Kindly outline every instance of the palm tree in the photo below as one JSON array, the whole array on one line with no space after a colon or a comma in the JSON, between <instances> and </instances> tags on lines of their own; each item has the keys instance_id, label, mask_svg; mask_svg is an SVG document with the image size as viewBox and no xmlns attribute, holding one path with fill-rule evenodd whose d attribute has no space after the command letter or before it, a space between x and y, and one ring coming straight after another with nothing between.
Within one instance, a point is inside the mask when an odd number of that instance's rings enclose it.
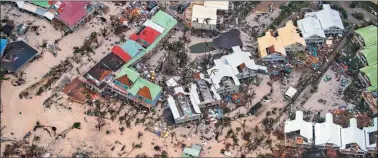
<instances>
[{"instance_id":1,"label":"palm tree","mask_svg":"<svg viewBox=\"0 0 378 158\"><path fill-rule=\"evenodd\" d=\"M205 18L203 21L203 22L201 26L201 31L200 29L201 33L201 37L202 36L203 30L203 26L206 21L207 26L208 25L210 20L212 19L210 18Z\"/></svg>"},{"instance_id":2,"label":"palm tree","mask_svg":"<svg viewBox=\"0 0 378 158\"><path fill-rule=\"evenodd\" d=\"M81 129L81 123L79 122L75 122L72 126L62 132L63 133L57 134L59 135L55 138L58 139L59 137L60 136L63 138L65 138L66 134L73 129Z\"/></svg>"}]
</instances>

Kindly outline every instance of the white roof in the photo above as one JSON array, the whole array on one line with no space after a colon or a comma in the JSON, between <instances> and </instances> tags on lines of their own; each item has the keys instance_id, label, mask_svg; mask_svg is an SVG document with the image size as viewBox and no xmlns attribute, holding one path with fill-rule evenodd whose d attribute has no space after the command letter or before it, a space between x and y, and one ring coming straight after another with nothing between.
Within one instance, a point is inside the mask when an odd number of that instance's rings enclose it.
<instances>
[{"instance_id":1,"label":"white roof","mask_svg":"<svg viewBox=\"0 0 378 158\"><path fill-rule=\"evenodd\" d=\"M289 89L285 92L285 96L286 95L290 97L292 97L296 94L297 90L294 88L290 86Z\"/></svg>"},{"instance_id":2,"label":"white roof","mask_svg":"<svg viewBox=\"0 0 378 158\"><path fill-rule=\"evenodd\" d=\"M374 148L376 147L376 143L372 144L370 144L369 137L369 133L374 132L378 130L378 119L376 116L373 120L374 125L373 126L365 127L363 129L365 133L365 137L366 147L369 148Z\"/></svg>"},{"instance_id":3,"label":"white roof","mask_svg":"<svg viewBox=\"0 0 378 158\"><path fill-rule=\"evenodd\" d=\"M192 17L191 22L199 20L195 23L201 23L199 24L205 23L205 24L207 23L203 21L207 18L210 18L209 23L207 24L212 25L216 25L217 19L217 9L212 7L208 7L197 5L193 5L192 13Z\"/></svg>"},{"instance_id":4,"label":"white roof","mask_svg":"<svg viewBox=\"0 0 378 158\"><path fill-rule=\"evenodd\" d=\"M180 116L179 112L177 108L177 106L173 97L169 95L167 100L168 102L168 104L173 115L174 119L176 119L180 118Z\"/></svg>"},{"instance_id":5,"label":"white roof","mask_svg":"<svg viewBox=\"0 0 378 158\"><path fill-rule=\"evenodd\" d=\"M212 85L210 90L212 91L216 100L221 100L221 98L219 94L217 92L214 85Z\"/></svg>"},{"instance_id":6,"label":"white roof","mask_svg":"<svg viewBox=\"0 0 378 158\"><path fill-rule=\"evenodd\" d=\"M196 113L201 113L200 109L198 105L199 103L200 105L200 101L199 96L197 90L197 85L193 83L192 83L190 87L190 98L192 105L193 108Z\"/></svg>"},{"instance_id":7,"label":"white roof","mask_svg":"<svg viewBox=\"0 0 378 158\"><path fill-rule=\"evenodd\" d=\"M23 8L23 6L25 3L25 1L16 1L16 3L19 8Z\"/></svg>"},{"instance_id":8,"label":"white roof","mask_svg":"<svg viewBox=\"0 0 378 158\"><path fill-rule=\"evenodd\" d=\"M333 120L333 116L331 113L327 113L326 116L326 121L323 123L316 123L315 126L315 145L323 145L327 143L331 143L338 146L339 148L341 145L341 139L340 134L341 130L341 126L334 123Z\"/></svg>"},{"instance_id":9,"label":"white roof","mask_svg":"<svg viewBox=\"0 0 378 158\"><path fill-rule=\"evenodd\" d=\"M298 27L301 32L304 39L308 39L310 37L315 35L320 37L325 38L326 37L324 32L321 27L320 21L314 17L310 16L314 14L306 14L306 17L303 19L297 21L297 23Z\"/></svg>"},{"instance_id":10,"label":"white roof","mask_svg":"<svg viewBox=\"0 0 378 158\"><path fill-rule=\"evenodd\" d=\"M316 13L317 19L319 19L321 25L323 30L324 30L328 29L332 27L336 27L341 29L345 29L344 28L339 12L331 8L329 4L323 4L323 9L317 12Z\"/></svg>"},{"instance_id":11,"label":"white roof","mask_svg":"<svg viewBox=\"0 0 378 158\"><path fill-rule=\"evenodd\" d=\"M157 24L150 20L146 20L148 21L144 22L143 26L150 27L157 31L161 33L163 33L165 28L164 28L161 26Z\"/></svg>"},{"instance_id":12,"label":"white roof","mask_svg":"<svg viewBox=\"0 0 378 158\"><path fill-rule=\"evenodd\" d=\"M50 20L54 19L54 14L50 12L49 13L48 11L44 13L44 16Z\"/></svg>"},{"instance_id":13,"label":"white roof","mask_svg":"<svg viewBox=\"0 0 378 158\"><path fill-rule=\"evenodd\" d=\"M23 6L23 10L24 9L31 12L35 13L37 9L37 6L27 3L26 2Z\"/></svg>"},{"instance_id":14,"label":"white roof","mask_svg":"<svg viewBox=\"0 0 378 158\"><path fill-rule=\"evenodd\" d=\"M220 10L228 10L229 8L229 1L204 1L204 6L208 7L212 7L217 9Z\"/></svg>"},{"instance_id":15,"label":"white roof","mask_svg":"<svg viewBox=\"0 0 378 158\"><path fill-rule=\"evenodd\" d=\"M303 120L303 112L301 111L296 111L296 115L295 120L289 120L285 121L284 132L287 133L288 133L300 130L300 135L308 139L308 143L311 143L313 138L312 136L313 132L313 128L312 123L307 122Z\"/></svg>"},{"instance_id":16,"label":"white roof","mask_svg":"<svg viewBox=\"0 0 378 158\"><path fill-rule=\"evenodd\" d=\"M357 125L357 121L355 118L351 118L350 121L350 126L347 128L342 128L341 131L342 145L340 149L346 149L346 145L351 143L355 143L358 144L359 148L364 151L366 151L365 138L364 131L358 128Z\"/></svg>"},{"instance_id":17,"label":"white roof","mask_svg":"<svg viewBox=\"0 0 378 158\"><path fill-rule=\"evenodd\" d=\"M166 81L167 86L170 87L176 87L178 85L175 79L174 78L170 78L170 79Z\"/></svg>"},{"instance_id":18,"label":"white roof","mask_svg":"<svg viewBox=\"0 0 378 158\"><path fill-rule=\"evenodd\" d=\"M220 88L220 83L222 78L225 77L231 77L236 85L240 85L240 83L238 79L234 73L234 72L230 65L227 65L220 61L222 59L216 59L218 60L214 60L215 66L207 70L207 72L210 76L210 78L212 82L209 82L214 84L216 89Z\"/></svg>"}]
</instances>

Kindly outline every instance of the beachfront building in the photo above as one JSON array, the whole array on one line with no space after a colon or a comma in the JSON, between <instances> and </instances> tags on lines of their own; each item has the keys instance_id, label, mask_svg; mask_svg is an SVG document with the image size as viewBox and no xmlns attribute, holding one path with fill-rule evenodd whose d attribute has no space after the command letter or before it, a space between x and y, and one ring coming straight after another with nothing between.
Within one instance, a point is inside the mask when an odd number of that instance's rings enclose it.
<instances>
[{"instance_id":1,"label":"beachfront building","mask_svg":"<svg viewBox=\"0 0 378 158\"><path fill-rule=\"evenodd\" d=\"M314 145L319 148L322 149L332 149L336 150L340 148L341 146L341 126L334 123L333 120L333 116L331 113L327 113L325 118L325 122L321 123L316 123L314 128L315 134L315 140Z\"/></svg>"},{"instance_id":2,"label":"beachfront building","mask_svg":"<svg viewBox=\"0 0 378 158\"><path fill-rule=\"evenodd\" d=\"M284 129L285 137L285 146L303 147L307 148L311 147L311 145L313 141L313 127L312 123L304 121L303 118L303 112L301 111L296 111L294 120L289 120L285 121Z\"/></svg>"},{"instance_id":3,"label":"beachfront building","mask_svg":"<svg viewBox=\"0 0 378 158\"><path fill-rule=\"evenodd\" d=\"M359 50L358 51L356 54L357 57L364 66L370 66L374 65L378 63L378 57L377 44L375 44L363 48Z\"/></svg>"},{"instance_id":4,"label":"beachfront building","mask_svg":"<svg viewBox=\"0 0 378 158\"><path fill-rule=\"evenodd\" d=\"M378 128L378 119L377 117L373 119L373 125L368 127L364 127L363 130L365 134L365 138L366 148L369 153L373 153L377 154L377 146Z\"/></svg>"},{"instance_id":5,"label":"beachfront building","mask_svg":"<svg viewBox=\"0 0 378 158\"><path fill-rule=\"evenodd\" d=\"M360 69L360 74L359 72L358 77L361 83L366 87L377 86L377 72L378 66L376 63L375 65L369 66L364 67Z\"/></svg>"},{"instance_id":6,"label":"beachfront building","mask_svg":"<svg viewBox=\"0 0 378 158\"><path fill-rule=\"evenodd\" d=\"M357 126L357 122L356 118L351 118L349 122L350 124L350 126L346 128L342 128L341 131L341 142L340 153L349 155L362 155L366 154L367 149L366 148L365 135L364 131L358 128Z\"/></svg>"},{"instance_id":7,"label":"beachfront building","mask_svg":"<svg viewBox=\"0 0 378 158\"><path fill-rule=\"evenodd\" d=\"M231 94L238 93L240 84L239 79L243 79L256 76L257 73L267 73L267 69L265 66L257 65L252 58L250 53L241 50L239 45L232 48L234 53L227 55L223 56L219 59L214 60L215 66L207 70L207 75L208 73L209 78L207 78L203 75L201 75L201 78L207 81L213 85L216 90L218 94L223 96Z\"/></svg>"},{"instance_id":8,"label":"beachfront building","mask_svg":"<svg viewBox=\"0 0 378 158\"><path fill-rule=\"evenodd\" d=\"M323 30L322 29L320 22L317 18L310 16L305 16L305 18L297 21L297 25L302 35L302 36L305 40L306 44L320 44L324 43L326 36Z\"/></svg>"},{"instance_id":9,"label":"beachfront building","mask_svg":"<svg viewBox=\"0 0 378 158\"><path fill-rule=\"evenodd\" d=\"M319 20L321 27L324 32L324 33L326 36L333 35L343 34L344 28L339 12L331 8L329 4L323 4L323 9L319 11L315 12L307 13L304 15L307 16L313 17Z\"/></svg>"},{"instance_id":10,"label":"beachfront building","mask_svg":"<svg viewBox=\"0 0 378 158\"><path fill-rule=\"evenodd\" d=\"M202 146L198 144L194 144L189 148L190 147L185 147L183 151L182 158L199 158L200 156L201 151L202 147Z\"/></svg>"},{"instance_id":11,"label":"beachfront building","mask_svg":"<svg viewBox=\"0 0 378 158\"><path fill-rule=\"evenodd\" d=\"M0 59L2 57L5 49L8 43L8 39L0 39Z\"/></svg>"},{"instance_id":12,"label":"beachfront building","mask_svg":"<svg viewBox=\"0 0 378 158\"><path fill-rule=\"evenodd\" d=\"M306 44L305 40L301 37L297 30L297 26L296 28L291 20L287 21L284 27L277 29L277 33L275 33L271 30L267 31L264 36L258 38L258 45L259 49L258 49L260 56L264 61L271 62L280 61L284 61L287 53L291 53L302 52L305 50Z\"/></svg>"},{"instance_id":13,"label":"beachfront building","mask_svg":"<svg viewBox=\"0 0 378 158\"><path fill-rule=\"evenodd\" d=\"M174 123L177 124L183 123L189 121L199 120L200 119L202 115L199 107L197 103L196 105L195 99L192 93L184 91L183 87L177 87L175 88L174 89L174 94L173 96L169 95L167 100L168 104L168 106L170 109L172 113L174 119Z\"/></svg>"},{"instance_id":14,"label":"beachfront building","mask_svg":"<svg viewBox=\"0 0 378 158\"><path fill-rule=\"evenodd\" d=\"M122 59L125 63L120 70L115 72L113 80L108 84L107 88L110 93L116 96L119 96L121 100L131 100L138 104L143 106L148 109L156 106L161 95L162 89L161 87L145 79L132 67L135 63L143 58L147 58L153 54L157 45L164 40L177 23L177 21L172 16L162 11L158 11L151 19L146 21L138 32L129 37L127 41L121 45L117 45L112 48L112 52Z\"/></svg>"},{"instance_id":15,"label":"beachfront building","mask_svg":"<svg viewBox=\"0 0 378 158\"><path fill-rule=\"evenodd\" d=\"M23 41L16 41L7 44L2 54L1 61L1 69L12 73L16 73L22 71L26 64L36 56L38 52L33 48L27 44Z\"/></svg>"},{"instance_id":16,"label":"beachfront building","mask_svg":"<svg viewBox=\"0 0 378 158\"><path fill-rule=\"evenodd\" d=\"M277 29L278 36L277 38L282 45L285 49L286 53L291 53L302 52L304 51L306 47L306 43L305 41L298 32L297 27L292 24L294 23L290 20L286 22L284 27L280 28Z\"/></svg>"},{"instance_id":17,"label":"beachfront building","mask_svg":"<svg viewBox=\"0 0 378 158\"><path fill-rule=\"evenodd\" d=\"M362 28L356 30L355 33L354 39L358 42L361 47L368 47L373 45L377 45L377 27L373 25L372 25Z\"/></svg>"}]
</instances>

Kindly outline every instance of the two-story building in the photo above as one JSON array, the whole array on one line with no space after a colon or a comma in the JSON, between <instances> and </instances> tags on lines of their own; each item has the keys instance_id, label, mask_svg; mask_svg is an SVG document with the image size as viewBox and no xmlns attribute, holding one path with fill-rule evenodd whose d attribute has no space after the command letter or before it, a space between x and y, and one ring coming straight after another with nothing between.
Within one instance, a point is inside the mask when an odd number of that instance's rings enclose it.
<instances>
[{"instance_id":1,"label":"two-story building","mask_svg":"<svg viewBox=\"0 0 378 158\"><path fill-rule=\"evenodd\" d=\"M362 92L362 94L361 94L365 105L369 107L375 115L378 111L378 99L377 88L377 84L376 86L372 86L368 87L364 90Z\"/></svg>"},{"instance_id":2,"label":"two-story building","mask_svg":"<svg viewBox=\"0 0 378 158\"><path fill-rule=\"evenodd\" d=\"M284 27L280 28L275 32L272 30L267 31L264 36L258 38L258 46L259 46L258 50L261 58L265 61L269 62L284 61L286 58L287 53L293 53L300 52L305 50L306 44L305 40L301 36L298 31L291 20L290 20L286 22Z\"/></svg>"},{"instance_id":3,"label":"two-story building","mask_svg":"<svg viewBox=\"0 0 378 158\"><path fill-rule=\"evenodd\" d=\"M320 44L324 43L326 36L323 30L322 29L320 22L318 19L312 16L305 16L305 18L297 21L297 25L300 31L302 36L305 40L306 44Z\"/></svg>"},{"instance_id":4,"label":"two-story building","mask_svg":"<svg viewBox=\"0 0 378 158\"><path fill-rule=\"evenodd\" d=\"M168 106L170 109L172 113L174 119L174 123L177 124L183 123L188 121L199 120L202 116L201 112L199 107L194 100L193 96L194 95L189 92L185 92L183 88L184 87L177 87L173 90L175 91L174 96L168 96Z\"/></svg>"},{"instance_id":5,"label":"two-story building","mask_svg":"<svg viewBox=\"0 0 378 158\"><path fill-rule=\"evenodd\" d=\"M285 137L285 146L302 147L306 148L310 148L313 141L313 127L312 123L304 121L303 118L303 112L301 111L296 111L294 120L289 120L285 121L284 129Z\"/></svg>"},{"instance_id":6,"label":"two-story building","mask_svg":"<svg viewBox=\"0 0 378 158\"><path fill-rule=\"evenodd\" d=\"M377 72L378 66L376 63L375 65L369 66L364 67L360 69L360 74L359 72L358 77L360 81L365 87L376 86L377 84Z\"/></svg>"},{"instance_id":7,"label":"two-story building","mask_svg":"<svg viewBox=\"0 0 378 158\"><path fill-rule=\"evenodd\" d=\"M363 130L365 134L365 136L366 148L368 152L373 154L377 154L377 146L378 130L377 132L378 126L378 119L377 117L373 119L373 125L372 125L368 127L364 127Z\"/></svg>"},{"instance_id":8,"label":"two-story building","mask_svg":"<svg viewBox=\"0 0 378 158\"><path fill-rule=\"evenodd\" d=\"M244 79L250 77L256 76L257 73L267 73L267 68L264 66L256 65L249 52L245 52L241 50L239 46L232 47L234 53L227 55L223 56L219 59L214 60L215 66L207 70L208 78L201 74L201 78L207 81L213 85L219 95L223 96L239 92L239 88L240 84L239 79Z\"/></svg>"},{"instance_id":9,"label":"two-story building","mask_svg":"<svg viewBox=\"0 0 378 158\"><path fill-rule=\"evenodd\" d=\"M215 89L209 82L203 79L197 79L195 83L191 83L190 86L190 92L196 104L201 108L207 107L215 105L219 105L221 98L220 96Z\"/></svg>"},{"instance_id":10,"label":"two-story building","mask_svg":"<svg viewBox=\"0 0 378 158\"><path fill-rule=\"evenodd\" d=\"M346 128L342 128L341 131L341 142L340 153L349 155L362 155L366 154L367 148L366 150L365 137L365 132L357 127L357 122L356 118L351 118L349 122L350 124L350 126Z\"/></svg>"},{"instance_id":11,"label":"two-story building","mask_svg":"<svg viewBox=\"0 0 378 158\"><path fill-rule=\"evenodd\" d=\"M323 4L323 9L319 11L315 12L308 13L304 16L311 16L316 17L319 21L322 28L326 36L333 35L343 34L344 30L344 28L341 17L339 12L331 8L329 4Z\"/></svg>"},{"instance_id":12,"label":"two-story building","mask_svg":"<svg viewBox=\"0 0 378 158\"><path fill-rule=\"evenodd\" d=\"M319 148L322 149L329 149L338 150L341 146L341 126L334 123L333 120L333 116L331 113L327 113L325 118L325 122L321 123L316 123L315 126L314 130L315 132L315 141L314 145Z\"/></svg>"},{"instance_id":13,"label":"two-story building","mask_svg":"<svg viewBox=\"0 0 378 158\"><path fill-rule=\"evenodd\" d=\"M371 25L369 26L355 30L355 34L354 39L358 42L361 47L366 47L374 45L377 45L377 27L373 25Z\"/></svg>"}]
</instances>

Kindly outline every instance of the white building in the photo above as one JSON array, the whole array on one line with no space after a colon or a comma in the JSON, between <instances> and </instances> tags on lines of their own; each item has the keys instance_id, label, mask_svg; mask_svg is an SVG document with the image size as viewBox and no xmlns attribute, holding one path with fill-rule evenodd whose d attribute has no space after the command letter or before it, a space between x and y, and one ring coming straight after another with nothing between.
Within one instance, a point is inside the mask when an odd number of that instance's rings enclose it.
<instances>
[{"instance_id":1,"label":"white building","mask_svg":"<svg viewBox=\"0 0 378 158\"><path fill-rule=\"evenodd\" d=\"M323 4L323 9L319 11L315 12L307 13L305 14L305 18L297 21L297 24L307 44L319 44L323 43L326 37L326 36L333 35L342 34L344 30L344 28L339 12L331 8L329 4Z\"/></svg>"},{"instance_id":2,"label":"white building","mask_svg":"<svg viewBox=\"0 0 378 158\"><path fill-rule=\"evenodd\" d=\"M171 111L176 124L184 123L185 122L189 121L198 120L200 119L202 115L199 107L196 103L195 98L192 94L184 91L183 87L177 87L174 89L175 93L174 96L168 96L168 105Z\"/></svg>"},{"instance_id":3,"label":"white building","mask_svg":"<svg viewBox=\"0 0 378 158\"><path fill-rule=\"evenodd\" d=\"M326 37L324 32L322 29L320 22L317 18L310 16L305 16L305 18L297 21L297 23L298 27L301 32L303 37L305 40L306 44L320 44L324 43Z\"/></svg>"},{"instance_id":4,"label":"white building","mask_svg":"<svg viewBox=\"0 0 378 158\"><path fill-rule=\"evenodd\" d=\"M374 149L376 153L377 151L377 144L378 128L378 119L377 117L373 119L374 126L364 127L363 130L365 134L365 140L366 148L368 151L369 152L374 152Z\"/></svg>"},{"instance_id":5,"label":"white building","mask_svg":"<svg viewBox=\"0 0 378 158\"><path fill-rule=\"evenodd\" d=\"M214 85L217 92L221 95L236 93L239 91L240 84L239 79L242 79L255 76L258 72L267 73L267 67L259 65L256 65L249 52L245 52L241 50L239 46L232 47L234 53L227 55L223 56L219 59L214 60L215 66L206 71L209 75L209 78L204 78L204 74L201 77Z\"/></svg>"},{"instance_id":6,"label":"white building","mask_svg":"<svg viewBox=\"0 0 378 158\"><path fill-rule=\"evenodd\" d=\"M357 125L357 121L355 118L351 118L349 124L350 122L350 126L347 128L342 128L341 131L341 143L340 152L344 154L363 155L365 154L367 150L366 148L365 139L365 135L364 131L358 128Z\"/></svg>"},{"instance_id":7,"label":"white building","mask_svg":"<svg viewBox=\"0 0 378 158\"><path fill-rule=\"evenodd\" d=\"M288 99L290 99L295 96L295 95L297 91L298 90L290 86L289 88L285 93L284 97Z\"/></svg>"},{"instance_id":8,"label":"white building","mask_svg":"<svg viewBox=\"0 0 378 158\"><path fill-rule=\"evenodd\" d=\"M325 35L333 35L342 34L344 30L344 28L339 12L331 8L329 4L323 4L323 9L319 11L310 13L308 13L304 16L313 16L319 20L323 31L324 31Z\"/></svg>"},{"instance_id":9,"label":"white building","mask_svg":"<svg viewBox=\"0 0 378 158\"><path fill-rule=\"evenodd\" d=\"M322 149L339 149L341 146L341 126L334 123L333 120L333 116L331 113L327 113L325 118L325 122L321 123L316 123L315 126L315 146Z\"/></svg>"},{"instance_id":10,"label":"white building","mask_svg":"<svg viewBox=\"0 0 378 158\"><path fill-rule=\"evenodd\" d=\"M217 19L217 8L212 7L208 7L199 5L193 5L192 11L191 22L191 26L195 29L214 30L216 29Z\"/></svg>"},{"instance_id":11,"label":"white building","mask_svg":"<svg viewBox=\"0 0 378 158\"><path fill-rule=\"evenodd\" d=\"M220 95L216 92L215 88L212 88L215 86L213 86L205 80L201 79L200 79L195 83L190 84L190 92L191 94L194 98L194 100L199 107L202 108L209 106L216 105L221 101L221 99Z\"/></svg>"},{"instance_id":12,"label":"white building","mask_svg":"<svg viewBox=\"0 0 378 158\"><path fill-rule=\"evenodd\" d=\"M295 119L293 120L289 120L285 121L284 129L285 135L285 145L288 146L295 146L310 147L313 140L313 127L312 123L304 121L303 118L303 112L301 111L296 111Z\"/></svg>"}]
</instances>

